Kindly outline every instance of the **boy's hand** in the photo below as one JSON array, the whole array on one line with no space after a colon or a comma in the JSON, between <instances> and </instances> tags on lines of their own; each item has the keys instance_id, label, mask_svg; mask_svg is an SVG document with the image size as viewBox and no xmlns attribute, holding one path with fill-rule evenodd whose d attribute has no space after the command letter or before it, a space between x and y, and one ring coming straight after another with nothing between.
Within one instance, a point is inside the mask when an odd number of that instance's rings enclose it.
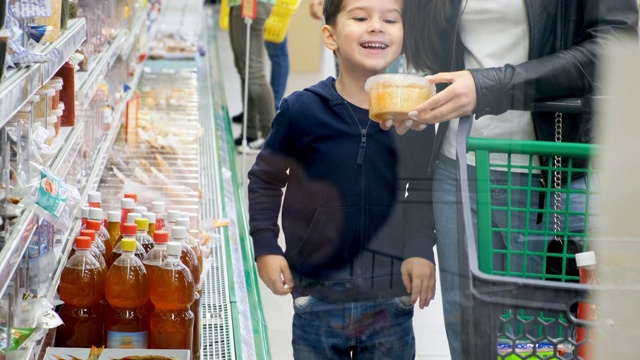
<instances>
[{"instance_id":1,"label":"boy's hand","mask_svg":"<svg viewBox=\"0 0 640 360\"><path fill-rule=\"evenodd\" d=\"M282 255L261 255L256 260L259 277L272 292L277 295L285 295L292 292L294 285L293 278L287 261Z\"/></svg>"},{"instance_id":2,"label":"boy's hand","mask_svg":"<svg viewBox=\"0 0 640 360\"><path fill-rule=\"evenodd\" d=\"M418 299L420 299L419 306L422 310L429 305L430 301L434 299L436 282L435 277L435 265L430 261L426 259L418 257L412 257L403 261L401 268L402 280L408 293L411 294L411 303L415 304Z\"/></svg>"},{"instance_id":3,"label":"boy's hand","mask_svg":"<svg viewBox=\"0 0 640 360\"><path fill-rule=\"evenodd\" d=\"M312 0L310 4L310 9L309 9L311 17L318 20L322 20L323 16L323 0Z\"/></svg>"}]
</instances>

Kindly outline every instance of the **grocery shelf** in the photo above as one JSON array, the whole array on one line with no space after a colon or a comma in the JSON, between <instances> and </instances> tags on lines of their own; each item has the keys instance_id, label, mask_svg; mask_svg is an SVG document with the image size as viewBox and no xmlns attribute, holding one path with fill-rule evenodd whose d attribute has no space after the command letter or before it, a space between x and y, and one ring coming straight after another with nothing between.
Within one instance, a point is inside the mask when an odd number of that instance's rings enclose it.
<instances>
[{"instance_id":1,"label":"grocery shelf","mask_svg":"<svg viewBox=\"0 0 640 360\"><path fill-rule=\"evenodd\" d=\"M48 81L75 51L86 37L86 23L84 18L74 19L69 21L68 29L62 33L59 39L45 47L42 51L45 53L57 49L57 54L56 58L49 62L21 67L14 70L11 69L7 71L7 75L0 85L0 128L15 114L38 89Z\"/></svg>"},{"instance_id":2,"label":"grocery shelf","mask_svg":"<svg viewBox=\"0 0 640 360\"><path fill-rule=\"evenodd\" d=\"M120 56L124 58L128 56L134 45L139 35L145 30L148 8L145 8L140 12L135 21L131 31L121 29L105 50L97 55L97 59L93 61L93 66L86 72L76 72L76 101L85 109L98 89L102 80L118 58Z\"/></svg>"}]
</instances>

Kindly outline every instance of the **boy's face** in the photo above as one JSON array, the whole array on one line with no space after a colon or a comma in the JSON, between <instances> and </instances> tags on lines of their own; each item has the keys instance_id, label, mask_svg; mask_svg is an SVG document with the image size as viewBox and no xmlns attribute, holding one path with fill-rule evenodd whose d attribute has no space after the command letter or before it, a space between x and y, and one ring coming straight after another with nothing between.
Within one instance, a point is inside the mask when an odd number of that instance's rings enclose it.
<instances>
[{"instance_id":1,"label":"boy's face","mask_svg":"<svg viewBox=\"0 0 640 360\"><path fill-rule=\"evenodd\" d=\"M401 15L402 7L402 0L345 0L335 22L335 26L324 25L323 30L323 37L326 46L335 52L342 71L363 72L372 75L382 73L401 54L403 41L403 28Z\"/></svg>"}]
</instances>

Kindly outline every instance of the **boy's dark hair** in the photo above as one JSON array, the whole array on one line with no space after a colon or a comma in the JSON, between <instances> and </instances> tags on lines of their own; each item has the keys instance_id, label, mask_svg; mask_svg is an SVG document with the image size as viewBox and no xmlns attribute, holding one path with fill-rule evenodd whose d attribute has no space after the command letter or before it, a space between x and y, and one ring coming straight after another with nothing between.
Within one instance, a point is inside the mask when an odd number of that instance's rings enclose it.
<instances>
[{"instance_id":1,"label":"boy's dark hair","mask_svg":"<svg viewBox=\"0 0 640 360\"><path fill-rule=\"evenodd\" d=\"M324 0L323 5L323 13L324 19L326 24L330 26L335 26L336 19L341 9L344 0Z\"/></svg>"}]
</instances>

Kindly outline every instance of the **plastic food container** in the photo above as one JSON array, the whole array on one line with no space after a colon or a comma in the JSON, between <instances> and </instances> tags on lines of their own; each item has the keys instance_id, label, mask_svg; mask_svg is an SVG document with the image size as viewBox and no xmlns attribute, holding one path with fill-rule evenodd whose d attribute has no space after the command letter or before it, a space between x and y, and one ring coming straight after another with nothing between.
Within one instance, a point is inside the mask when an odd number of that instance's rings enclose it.
<instances>
[{"instance_id":1,"label":"plastic food container","mask_svg":"<svg viewBox=\"0 0 640 360\"><path fill-rule=\"evenodd\" d=\"M56 93L55 89L43 87L35 93L41 97L40 101L35 104L35 117L46 117L50 114L52 109L53 99Z\"/></svg>"},{"instance_id":2,"label":"plastic food container","mask_svg":"<svg viewBox=\"0 0 640 360\"><path fill-rule=\"evenodd\" d=\"M369 110L370 118L377 122L382 122L390 120L396 121L400 121L409 119L408 112L412 111L415 107L426 101L436 93L436 86L421 76L405 74L382 74L370 77L365 84L365 89L369 95Z\"/></svg>"},{"instance_id":3,"label":"plastic food container","mask_svg":"<svg viewBox=\"0 0 640 360\"><path fill-rule=\"evenodd\" d=\"M55 94L52 100L52 108L54 109L58 108L59 101L60 97L60 91L62 90L63 84L63 80L59 77L54 77L48 82L47 86L55 90Z\"/></svg>"}]
</instances>

